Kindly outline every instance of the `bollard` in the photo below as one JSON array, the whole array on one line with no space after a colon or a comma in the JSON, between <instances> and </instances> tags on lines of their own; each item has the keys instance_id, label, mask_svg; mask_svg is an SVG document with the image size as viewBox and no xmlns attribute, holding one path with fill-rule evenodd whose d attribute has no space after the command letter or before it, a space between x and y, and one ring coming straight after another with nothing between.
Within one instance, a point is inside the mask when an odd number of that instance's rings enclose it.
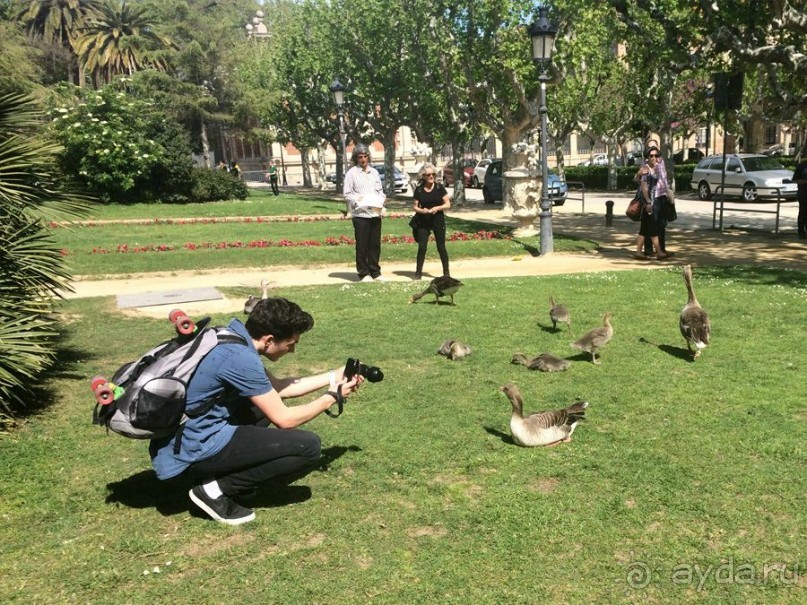
<instances>
[{"instance_id":1,"label":"bollard","mask_svg":"<svg viewBox=\"0 0 807 605\"><path fill-rule=\"evenodd\" d=\"M610 200L605 201L606 209L606 213L605 217L606 221L606 226L612 226L613 220L613 213L614 201Z\"/></svg>"}]
</instances>

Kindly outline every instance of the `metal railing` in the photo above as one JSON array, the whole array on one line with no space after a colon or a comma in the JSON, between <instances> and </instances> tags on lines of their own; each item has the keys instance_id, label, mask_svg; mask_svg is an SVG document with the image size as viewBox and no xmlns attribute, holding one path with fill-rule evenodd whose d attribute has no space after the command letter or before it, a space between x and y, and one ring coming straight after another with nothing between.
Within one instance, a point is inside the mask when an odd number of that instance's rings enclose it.
<instances>
[{"instance_id":1,"label":"metal railing","mask_svg":"<svg viewBox=\"0 0 807 605\"><path fill-rule=\"evenodd\" d=\"M720 186L716 187L715 194L720 196L720 200L713 200L713 229L723 230L723 216L725 211L730 211L751 213L772 214L776 215L774 233L778 233L780 220L781 203L797 202L795 198L786 198L782 196L781 189L777 187L764 188L757 186L758 198L752 201L743 200L741 196L744 186L736 185L726 185L721 188ZM732 197L729 201L738 203L749 204L776 204L776 210L760 209L744 207L726 207L723 192L730 189L740 191L740 195L736 198ZM763 198L759 197L759 190L769 190L772 194Z\"/></svg>"},{"instance_id":2,"label":"metal railing","mask_svg":"<svg viewBox=\"0 0 807 605\"><path fill-rule=\"evenodd\" d=\"M568 188L566 200L580 200L582 206L581 213L585 215L585 184L581 181L566 181L566 183ZM575 195L571 195L574 193L579 193L579 197Z\"/></svg>"}]
</instances>

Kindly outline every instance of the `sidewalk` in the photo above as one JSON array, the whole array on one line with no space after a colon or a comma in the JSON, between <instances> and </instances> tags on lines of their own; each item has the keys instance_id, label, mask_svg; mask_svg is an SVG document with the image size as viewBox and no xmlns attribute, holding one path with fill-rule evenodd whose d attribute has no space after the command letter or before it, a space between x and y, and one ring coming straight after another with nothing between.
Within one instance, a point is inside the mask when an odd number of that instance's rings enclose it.
<instances>
[{"instance_id":1,"label":"sidewalk","mask_svg":"<svg viewBox=\"0 0 807 605\"><path fill-rule=\"evenodd\" d=\"M624 216L625 196L596 193L586 195L586 215L580 214L580 201L571 201L553 211L553 233L591 240L601 244L595 253L557 253L546 256L525 256L451 260L452 275L462 279L485 277L506 277L655 268L685 264L714 265L758 264L803 271L807 271L807 242L798 239L794 233L728 230L722 232L702 228L704 213L694 202L678 201L680 219L668 227L669 248L676 255L666 261L639 261L632 258L638 226ZM72 284L76 292L65 294L67 299L207 287L244 287L258 294L261 279L270 280L270 289L289 286L358 283L352 264L310 268L266 267L221 272L151 273L121 279L109 278L99 281L77 281ZM453 208L451 214L466 215L474 220L495 224L516 225L501 206L486 206L472 201L464 206ZM220 300L181 304L188 313L234 312L242 309L244 300ZM411 282L414 260L404 263L384 263L382 254L382 267L385 277L392 282ZM615 199L613 225L606 227L604 212L606 199ZM440 269L436 254L432 254L425 266L425 274L440 275ZM150 315L164 316L166 304L135 310ZM708 204L708 216L710 225L712 205Z\"/></svg>"}]
</instances>

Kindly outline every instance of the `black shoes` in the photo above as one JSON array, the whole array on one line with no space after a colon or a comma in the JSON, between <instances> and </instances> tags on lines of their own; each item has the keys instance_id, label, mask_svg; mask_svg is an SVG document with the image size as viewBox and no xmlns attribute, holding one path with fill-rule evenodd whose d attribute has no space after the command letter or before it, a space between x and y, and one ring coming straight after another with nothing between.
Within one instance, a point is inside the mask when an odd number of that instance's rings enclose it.
<instances>
[{"instance_id":1,"label":"black shoes","mask_svg":"<svg viewBox=\"0 0 807 605\"><path fill-rule=\"evenodd\" d=\"M199 508L215 520L228 525L235 526L251 521L255 519L255 514L253 510L242 506L237 503L228 496L224 495L214 499L207 495L204 489L201 485L197 485L189 491L189 497Z\"/></svg>"}]
</instances>

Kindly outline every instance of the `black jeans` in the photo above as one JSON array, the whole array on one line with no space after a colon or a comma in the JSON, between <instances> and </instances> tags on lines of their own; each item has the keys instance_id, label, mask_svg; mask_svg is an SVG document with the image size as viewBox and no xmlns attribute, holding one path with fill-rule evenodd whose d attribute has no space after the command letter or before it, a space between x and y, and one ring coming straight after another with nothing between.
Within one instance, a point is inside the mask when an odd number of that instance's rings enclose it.
<instances>
[{"instance_id":1,"label":"black jeans","mask_svg":"<svg viewBox=\"0 0 807 605\"><path fill-rule=\"evenodd\" d=\"M444 275L449 275L449 259L446 248L445 242L446 230L445 226L432 229L420 227L414 230L415 237L418 244L418 249L416 263L416 274L421 276L428 245L430 233L434 233L437 248L441 261Z\"/></svg>"},{"instance_id":2,"label":"black jeans","mask_svg":"<svg viewBox=\"0 0 807 605\"><path fill-rule=\"evenodd\" d=\"M270 183L272 191L275 196L279 196L278 181L278 177L275 175L271 176L270 177Z\"/></svg>"},{"instance_id":3,"label":"black jeans","mask_svg":"<svg viewBox=\"0 0 807 605\"><path fill-rule=\"evenodd\" d=\"M294 473L308 466L312 466L321 456L321 442L318 434L298 429L280 429L254 425L244 425L237 428L231 440L223 450L210 458L193 463L187 470L188 475L203 483L215 479L223 493L228 496L236 496L251 492L261 484L273 478Z\"/></svg>"},{"instance_id":4,"label":"black jeans","mask_svg":"<svg viewBox=\"0 0 807 605\"><path fill-rule=\"evenodd\" d=\"M362 278L368 275L376 279L381 273L380 264L381 238L381 217L366 218L358 217L352 218L356 243L356 252L355 259L358 276Z\"/></svg>"}]
</instances>

